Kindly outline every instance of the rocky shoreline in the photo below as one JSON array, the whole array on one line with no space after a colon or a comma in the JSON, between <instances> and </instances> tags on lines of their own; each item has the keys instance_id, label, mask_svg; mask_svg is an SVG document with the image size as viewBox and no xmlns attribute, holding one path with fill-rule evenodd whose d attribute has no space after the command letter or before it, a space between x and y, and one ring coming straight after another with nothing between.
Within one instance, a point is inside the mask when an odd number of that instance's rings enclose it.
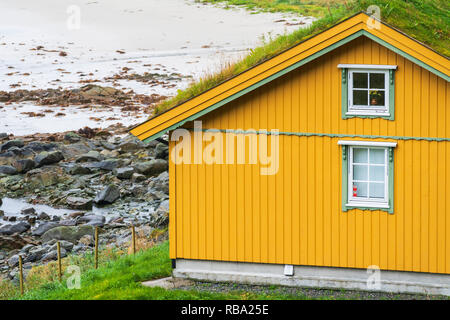
<instances>
[{"instance_id":1,"label":"rocky shoreline","mask_svg":"<svg viewBox=\"0 0 450 320\"><path fill-rule=\"evenodd\" d=\"M56 241L60 241L62 249L62 256L72 253L79 254L93 249L95 227L101 227L100 245L121 248L128 246L130 241L130 226L135 225L144 235L149 236L154 229L163 229L167 227L169 206L168 173L168 143L163 139L145 144L128 134L128 128L118 125L102 129L83 128L78 131L53 134L39 134L30 136L16 137L0 133L0 275L13 280L17 279L18 254L23 257L25 274L33 267L56 259ZM24 208L5 208L7 203L14 203L13 199L19 199L29 204ZM38 203L65 210L64 213L46 212L38 207Z\"/></svg>"}]
</instances>

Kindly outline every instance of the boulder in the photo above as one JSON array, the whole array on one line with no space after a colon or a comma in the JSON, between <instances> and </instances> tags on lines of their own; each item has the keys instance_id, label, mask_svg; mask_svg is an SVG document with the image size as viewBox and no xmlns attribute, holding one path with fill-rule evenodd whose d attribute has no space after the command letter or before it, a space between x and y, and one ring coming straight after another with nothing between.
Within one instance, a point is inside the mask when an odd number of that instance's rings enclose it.
<instances>
[{"instance_id":1,"label":"boulder","mask_svg":"<svg viewBox=\"0 0 450 320\"><path fill-rule=\"evenodd\" d=\"M35 163L33 160L29 159L21 159L15 161L14 166L16 169L18 173L25 173L35 168Z\"/></svg>"},{"instance_id":2,"label":"boulder","mask_svg":"<svg viewBox=\"0 0 450 320\"><path fill-rule=\"evenodd\" d=\"M123 168L117 168L113 170L113 174L118 178L121 179L130 179L132 176L134 172L134 168L130 167L125 167Z\"/></svg>"},{"instance_id":3,"label":"boulder","mask_svg":"<svg viewBox=\"0 0 450 320\"><path fill-rule=\"evenodd\" d=\"M58 254L56 249L48 251L41 259L42 261L57 260ZM63 248L61 246L60 253L61 258L63 258L67 256L67 251Z\"/></svg>"},{"instance_id":4,"label":"boulder","mask_svg":"<svg viewBox=\"0 0 450 320\"><path fill-rule=\"evenodd\" d=\"M91 173L91 169L90 169L87 167L79 165L74 165L73 167L69 169L69 173L73 175L83 175Z\"/></svg>"},{"instance_id":5,"label":"boulder","mask_svg":"<svg viewBox=\"0 0 450 320\"><path fill-rule=\"evenodd\" d=\"M36 229L32 231L32 235L35 236L41 236L46 232L51 229L55 228L59 226L59 223L55 222L42 222L44 223L40 223L38 227Z\"/></svg>"},{"instance_id":6,"label":"boulder","mask_svg":"<svg viewBox=\"0 0 450 320\"><path fill-rule=\"evenodd\" d=\"M138 173L133 173L131 177L131 181L135 183L138 183L143 181L146 180L146 176Z\"/></svg>"},{"instance_id":7,"label":"boulder","mask_svg":"<svg viewBox=\"0 0 450 320\"><path fill-rule=\"evenodd\" d=\"M31 227L29 223L24 221L22 221L15 224L11 224L5 225L0 228L0 235L11 235L17 233L22 233L30 229L30 227Z\"/></svg>"},{"instance_id":8,"label":"boulder","mask_svg":"<svg viewBox=\"0 0 450 320\"><path fill-rule=\"evenodd\" d=\"M117 200L120 196L120 192L118 187L114 185L109 185L97 194L96 198L94 200L95 203L100 204L110 204Z\"/></svg>"},{"instance_id":9,"label":"boulder","mask_svg":"<svg viewBox=\"0 0 450 320\"><path fill-rule=\"evenodd\" d=\"M13 268L19 265L19 255L15 254L17 255L14 255L7 260L8 265L12 268Z\"/></svg>"},{"instance_id":10,"label":"boulder","mask_svg":"<svg viewBox=\"0 0 450 320\"><path fill-rule=\"evenodd\" d=\"M148 176L155 176L164 171L168 171L168 162L164 160L160 159L157 159L153 160L139 163L134 166L137 172Z\"/></svg>"},{"instance_id":11,"label":"boulder","mask_svg":"<svg viewBox=\"0 0 450 320\"><path fill-rule=\"evenodd\" d=\"M0 152L6 151L12 147L16 147L20 148L24 146L24 142L23 141L19 139L14 139L16 140L10 140L0 145Z\"/></svg>"},{"instance_id":12,"label":"boulder","mask_svg":"<svg viewBox=\"0 0 450 320\"><path fill-rule=\"evenodd\" d=\"M99 152L91 150L89 152L79 156L76 160L76 162L89 162L100 161L102 157Z\"/></svg>"},{"instance_id":13,"label":"boulder","mask_svg":"<svg viewBox=\"0 0 450 320\"><path fill-rule=\"evenodd\" d=\"M42 212L38 215L38 219L41 220L49 220L50 218L50 216L44 212Z\"/></svg>"},{"instance_id":14,"label":"boulder","mask_svg":"<svg viewBox=\"0 0 450 320\"><path fill-rule=\"evenodd\" d=\"M105 217L101 215L95 215L91 214L93 215L87 215L83 216L78 219L78 223L85 223L88 225L94 226L94 227L98 226L99 227L103 227L105 223Z\"/></svg>"},{"instance_id":15,"label":"boulder","mask_svg":"<svg viewBox=\"0 0 450 320\"><path fill-rule=\"evenodd\" d=\"M21 214L26 215L34 215L36 214L36 210L32 207L29 207L21 210Z\"/></svg>"},{"instance_id":16,"label":"boulder","mask_svg":"<svg viewBox=\"0 0 450 320\"><path fill-rule=\"evenodd\" d=\"M92 199L90 199L79 197L67 197L66 200L67 205L71 208L73 209L82 210L91 210L93 204Z\"/></svg>"},{"instance_id":17,"label":"boulder","mask_svg":"<svg viewBox=\"0 0 450 320\"><path fill-rule=\"evenodd\" d=\"M108 171L112 171L113 170L119 166L119 160L115 159L108 159L106 160L94 163L89 164L89 167L92 168L97 168Z\"/></svg>"},{"instance_id":18,"label":"boulder","mask_svg":"<svg viewBox=\"0 0 450 320\"><path fill-rule=\"evenodd\" d=\"M12 175L17 173L17 169L14 167L10 165L0 165L0 174Z\"/></svg>"},{"instance_id":19,"label":"boulder","mask_svg":"<svg viewBox=\"0 0 450 320\"><path fill-rule=\"evenodd\" d=\"M0 248L8 250L8 251L21 248L25 245L30 244L28 243L33 243L33 239L29 237L25 237L21 235L17 234L16 234L8 236L4 235L0 236Z\"/></svg>"},{"instance_id":20,"label":"boulder","mask_svg":"<svg viewBox=\"0 0 450 320\"><path fill-rule=\"evenodd\" d=\"M63 240L62 240L60 241L59 241L61 249L65 249L68 252L72 251L74 244L71 242ZM57 250L57 244L55 243L50 247L49 251L52 251Z\"/></svg>"},{"instance_id":21,"label":"boulder","mask_svg":"<svg viewBox=\"0 0 450 320\"><path fill-rule=\"evenodd\" d=\"M47 242L51 240L63 240L71 242L75 244L84 236L87 235L94 236L95 228L89 225L83 225L79 226L60 226L52 229L44 233L41 238L43 242Z\"/></svg>"},{"instance_id":22,"label":"boulder","mask_svg":"<svg viewBox=\"0 0 450 320\"><path fill-rule=\"evenodd\" d=\"M75 143L79 141L80 141L81 137L77 134L74 132L69 132L64 136L64 140L69 142L70 143Z\"/></svg>"},{"instance_id":23,"label":"boulder","mask_svg":"<svg viewBox=\"0 0 450 320\"><path fill-rule=\"evenodd\" d=\"M155 148L154 150L155 154L155 157L158 159L166 159L168 158L169 148L166 144L160 143L158 143Z\"/></svg>"},{"instance_id":24,"label":"boulder","mask_svg":"<svg viewBox=\"0 0 450 320\"><path fill-rule=\"evenodd\" d=\"M44 151L40 153L34 158L34 162L35 162L37 167L40 167L44 165L48 165L56 163L57 163L65 158L61 151L54 151L50 152Z\"/></svg>"},{"instance_id":25,"label":"boulder","mask_svg":"<svg viewBox=\"0 0 450 320\"><path fill-rule=\"evenodd\" d=\"M166 194L170 193L169 192L169 175L167 171L163 172L150 183L150 187L156 190L156 191L160 191Z\"/></svg>"},{"instance_id":26,"label":"boulder","mask_svg":"<svg viewBox=\"0 0 450 320\"><path fill-rule=\"evenodd\" d=\"M41 260L43 256L47 253L47 249L43 247L39 246L34 248L29 251L25 259L24 260L25 263L31 262L35 262Z\"/></svg>"}]
</instances>

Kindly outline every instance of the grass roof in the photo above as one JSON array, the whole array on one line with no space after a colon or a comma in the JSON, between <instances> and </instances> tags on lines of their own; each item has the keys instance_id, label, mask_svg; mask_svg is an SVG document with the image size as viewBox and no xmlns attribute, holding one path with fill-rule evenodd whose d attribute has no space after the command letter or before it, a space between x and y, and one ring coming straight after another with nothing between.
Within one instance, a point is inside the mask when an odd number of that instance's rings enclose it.
<instances>
[{"instance_id":1,"label":"grass roof","mask_svg":"<svg viewBox=\"0 0 450 320\"><path fill-rule=\"evenodd\" d=\"M331 27L340 21L362 11L366 11L369 6L374 5L379 6L381 13L381 20L425 44L444 56L450 57L450 1L446 0L341 0L331 1L326 13L320 11L323 16L317 20L310 26L306 28L301 28L289 34L280 36L265 43L261 46L254 49L244 58L240 61L226 64L219 72L206 75L191 85L187 89L178 91L177 95L158 104L155 109L155 115L180 104L229 79L246 70L315 35ZM289 7L282 7L284 11L294 11L292 7L304 5L305 1L289 1ZM238 2L251 4L259 1L254 0L225 0L229 2ZM260 4L268 3L283 2L282 0L259 0ZM313 0L305 3L316 2L324 2L324 0ZM272 12L277 7L268 7Z\"/></svg>"}]
</instances>

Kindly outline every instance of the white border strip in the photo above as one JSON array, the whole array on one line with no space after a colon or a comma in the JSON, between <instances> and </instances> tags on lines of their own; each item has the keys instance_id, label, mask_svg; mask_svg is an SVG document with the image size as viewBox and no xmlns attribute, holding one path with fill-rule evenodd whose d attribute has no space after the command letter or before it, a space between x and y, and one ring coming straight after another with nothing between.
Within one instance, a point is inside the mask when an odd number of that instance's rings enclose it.
<instances>
[{"instance_id":1,"label":"white border strip","mask_svg":"<svg viewBox=\"0 0 450 320\"><path fill-rule=\"evenodd\" d=\"M361 146L366 146L371 147L369 146L378 147L396 147L398 143L394 142L384 142L364 141L344 140L339 140L338 143L338 145L342 145Z\"/></svg>"},{"instance_id":2,"label":"white border strip","mask_svg":"<svg viewBox=\"0 0 450 320\"><path fill-rule=\"evenodd\" d=\"M390 69L397 69L398 66L396 65L381 65L363 64L338 64L338 68L358 69L385 69L383 70Z\"/></svg>"}]
</instances>

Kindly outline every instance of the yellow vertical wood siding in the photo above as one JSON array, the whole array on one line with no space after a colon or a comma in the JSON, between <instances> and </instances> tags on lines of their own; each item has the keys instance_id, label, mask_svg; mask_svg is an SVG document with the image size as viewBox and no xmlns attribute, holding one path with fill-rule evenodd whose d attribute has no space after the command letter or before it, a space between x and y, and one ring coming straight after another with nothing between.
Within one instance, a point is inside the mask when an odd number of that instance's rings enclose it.
<instances>
[{"instance_id":1,"label":"yellow vertical wood siding","mask_svg":"<svg viewBox=\"0 0 450 320\"><path fill-rule=\"evenodd\" d=\"M358 209L342 212L341 197L342 154L336 138L312 136L304 137L280 135L279 171L276 175L260 176L259 165L183 164L170 166L171 225L170 230L171 258L199 259L362 268L377 264L381 269L443 273L450 273L450 142L382 139L399 143L394 151L394 215L381 211L362 211ZM201 119L204 129L276 129L287 132L293 132L445 138L450 137L450 96L449 83L424 69L366 38L360 38L208 114ZM344 121L341 116L341 72L336 66L341 63L356 64L389 64L398 66L395 76L395 120L353 118ZM171 142L171 152L177 147Z\"/></svg>"}]
</instances>

